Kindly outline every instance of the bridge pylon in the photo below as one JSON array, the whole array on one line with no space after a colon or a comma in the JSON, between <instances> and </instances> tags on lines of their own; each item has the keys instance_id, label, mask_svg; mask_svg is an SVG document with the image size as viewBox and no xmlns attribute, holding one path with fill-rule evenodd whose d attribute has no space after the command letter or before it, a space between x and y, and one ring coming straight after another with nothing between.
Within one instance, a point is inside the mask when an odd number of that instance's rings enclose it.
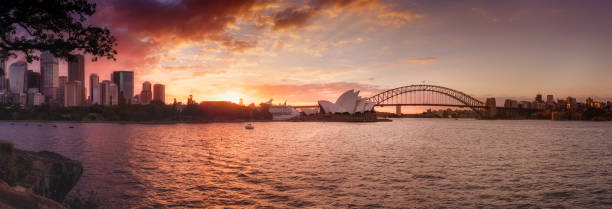
<instances>
[{"instance_id":1,"label":"bridge pylon","mask_svg":"<svg viewBox=\"0 0 612 209\"><path fill-rule=\"evenodd\" d=\"M402 114L401 110L401 106L397 105L399 106L396 106L396 114L397 116L401 116Z\"/></svg>"}]
</instances>

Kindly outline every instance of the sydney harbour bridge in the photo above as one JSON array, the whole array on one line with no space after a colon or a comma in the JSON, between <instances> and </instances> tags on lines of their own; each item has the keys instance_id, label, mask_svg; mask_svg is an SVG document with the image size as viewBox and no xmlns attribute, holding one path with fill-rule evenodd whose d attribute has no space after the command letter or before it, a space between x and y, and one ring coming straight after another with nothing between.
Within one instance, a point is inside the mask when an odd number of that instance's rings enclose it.
<instances>
[{"instance_id":1,"label":"sydney harbour bridge","mask_svg":"<svg viewBox=\"0 0 612 209\"><path fill-rule=\"evenodd\" d=\"M399 87L387 90L374 95L367 99L376 104L375 106L383 107L388 106L395 106L397 114L401 114L401 106L435 106L450 107L469 108L476 112L477 114L482 115L485 108L485 103L463 92L442 86L432 85L411 85ZM315 106L295 106L296 108L305 107L317 107Z\"/></svg>"}]
</instances>

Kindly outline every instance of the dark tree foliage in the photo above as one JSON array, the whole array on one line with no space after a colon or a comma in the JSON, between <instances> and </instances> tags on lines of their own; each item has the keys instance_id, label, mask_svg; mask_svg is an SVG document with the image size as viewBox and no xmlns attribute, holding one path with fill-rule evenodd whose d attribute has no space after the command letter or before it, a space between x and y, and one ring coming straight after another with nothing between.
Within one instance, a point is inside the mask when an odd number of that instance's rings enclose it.
<instances>
[{"instance_id":1,"label":"dark tree foliage","mask_svg":"<svg viewBox=\"0 0 612 209\"><path fill-rule=\"evenodd\" d=\"M116 50L116 39L107 28L102 28L88 25L88 18L96 12L96 4L84 0L0 0L0 58L16 57L18 52L24 53L28 62L39 59L33 52L38 51L49 51L59 58L73 60L72 52L76 51L93 55L94 62L99 57L115 60Z\"/></svg>"}]
</instances>

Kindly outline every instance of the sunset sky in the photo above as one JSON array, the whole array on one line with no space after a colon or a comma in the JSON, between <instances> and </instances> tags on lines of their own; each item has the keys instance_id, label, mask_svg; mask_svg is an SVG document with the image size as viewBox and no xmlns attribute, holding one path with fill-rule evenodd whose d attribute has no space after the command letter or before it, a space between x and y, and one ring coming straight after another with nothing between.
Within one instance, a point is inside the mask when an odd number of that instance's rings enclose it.
<instances>
[{"instance_id":1,"label":"sunset sky","mask_svg":"<svg viewBox=\"0 0 612 209\"><path fill-rule=\"evenodd\" d=\"M260 103L272 98L277 102L286 101L291 104L315 104L318 99L332 100L347 89L360 89L362 96L369 96L382 90L412 84L436 84L460 90L481 99L487 97L531 99L538 93L553 94L557 97L575 96L579 97L592 96L603 99L612 98L612 1L462 1L312 0L296 1L288 0L250 1L226 0L160 0L156 1L98 0L96 14L89 19L91 24L108 27L119 41L117 61L100 61L86 64L86 74L98 73L102 79L108 79L112 70L135 70L135 92L139 92L143 81L166 84L167 100L185 101L190 93L197 100L224 100L235 101L243 97L246 103ZM60 74L66 74L66 63L61 63ZM31 68L38 69L38 64L34 63Z\"/></svg>"}]
</instances>

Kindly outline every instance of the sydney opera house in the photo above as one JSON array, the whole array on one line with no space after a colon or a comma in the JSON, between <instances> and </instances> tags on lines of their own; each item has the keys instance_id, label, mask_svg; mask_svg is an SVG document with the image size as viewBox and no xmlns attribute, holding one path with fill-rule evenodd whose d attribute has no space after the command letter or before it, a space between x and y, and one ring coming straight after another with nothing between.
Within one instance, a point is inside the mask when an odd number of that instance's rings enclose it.
<instances>
[{"instance_id":1,"label":"sydney opera house","mask_svg":"<svg viewBox=\"0 0 612 209\"><path fill-rule=\"evenodd\" d=\"M323 100L318 101L320 108L321 114L349 113L348 114L362 113L373 110L375 103L370 101L365 98L358 96L359 92L352 89L345 92L337 99L335 103L329 101Z\"/></svg>"}]
</instances>

